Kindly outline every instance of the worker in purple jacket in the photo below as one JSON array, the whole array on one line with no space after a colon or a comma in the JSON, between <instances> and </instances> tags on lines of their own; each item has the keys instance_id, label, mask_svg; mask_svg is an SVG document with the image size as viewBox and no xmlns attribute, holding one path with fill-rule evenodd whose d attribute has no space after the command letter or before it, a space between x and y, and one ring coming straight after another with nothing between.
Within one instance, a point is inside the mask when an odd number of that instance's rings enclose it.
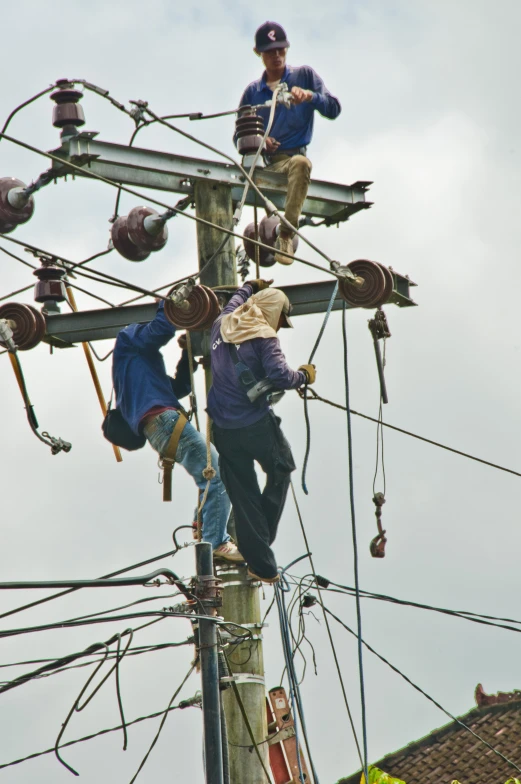
<instances>
[{"instance_id":1,"label":"worker in purple jacket","mask_svg":"<svg viewBox=\"0 0 521 784\"><path fill-rule=\"evenodd\" d=\"M290 446L280 428L280 421L271 408L269 395L313 383L316 375L314 365L302 365L296 372L290 368L281 349L277 333L281 327L293 327L289 318L291 306L285 294L281 290L268 288L272 281L254 280L246 283L236 292L213 325L211 336L211 360L213 383L208 395L208 411L214 422L213 429L215 445L218 451L221 475L234 509L238 547L248 566L250 576L272 584L279 579L276 562L271 546L275 538L290 482L290 474L295 468ZM264 489L260 491L254 465L256 460L268 477ZM267 392L257 394L262 386L269 388Z\"/></svg>"},{"instance_id":2,"label":"worker in purple jacket","mask_svg":"<svg viewBox=\"0 0 521 784\"><path fill-rule=\"evenodd\" d=\"M161 351L175 335L176 329L167 319L164 313L164 300L158 304L156 317L146 324L132 324L120 331L116 341L113 357L113 383L116 396L116 406L135 434L143 434L154 449L161 455L167 447L180 414L181 406L178 400L191 392L191 385L185 335L181 336L178 341L183 351L177 369L175 378L168 377ZM212 465L217 473L209 483L206 501L202 509L202 540L212 544L214 557L228 561L243 562L243 558L227 533L227 523L230 511L230 503L218 470L217 455L212 446ZM188 422L182 431L175 458L193 478L200 491L204 493L207 483L202 474L207 462L206 438Z\"/></svg>"},{"instance_id":3,"label":"worker in purple jacket","mask_svg":"<svg viewBox=\"0 0 521 784\"><path fill-rule=\"evenodd\" d=\"M329 93L321 77L309 66L291 66L286 64L287 51L290 45L285 30L276 22L267 21L258 28L255 34L254 52L261 57L265 70L261 78L248 85L241 98L239 106L248 105L257 106L257 110L267 125L270 107L259 105L271 100L275 89L281 82L286 83L292 98L292 105L288 108L280 103L276 108L272 128L266 142L265 161L269 170L288 174L288 183L284 217L297 229L300 215L307 193L312 165L307 156L307 147L312 139L315 110L332 121L341 113L340 101ZM277 249L288 255L275 254L275 258L280 264L293 264L293 233L282 226L277 241Z\"/></svg>"}]
</instances>

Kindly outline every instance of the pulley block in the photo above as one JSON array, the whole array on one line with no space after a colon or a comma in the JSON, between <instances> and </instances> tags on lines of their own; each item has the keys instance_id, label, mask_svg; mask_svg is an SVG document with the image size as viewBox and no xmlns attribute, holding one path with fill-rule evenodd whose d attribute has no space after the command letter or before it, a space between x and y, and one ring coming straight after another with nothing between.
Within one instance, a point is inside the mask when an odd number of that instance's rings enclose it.
<instances>
[{"instance_id":1,"label":"pulley block","mask_svg":"<svg viewBox=\"0 0 521 784\"><path fill-rule=\"evenodd\" d=\"M32 217L34 210L34 200L32 196L28 198L25 204L15 207L10 203L9 196L9 192L14 189L27 187L22 181L12 177L0 178L0 233L6 234L14 230L17 226L26 222Z\"/></svg>"},{"instance_id":2,"label":"pulley block","mask_svg":"<svg viewBox=\"0 0 521 784\"><path fill-rule=\"evenodd\" d=\"M58 80L59 89L49 96L57 104L53 109L52 123L54 127L61 128L71 125L77 127L81 126L85 124L85 118L82 106L78 102L84 94L80 91L75 89L73 85L66 80Z\"/></svg>"},{"instance_id":3,"label":"pulley block","mask_svg":"<svg viewBox=\"0 0 521 784\"><path fill-rule=\"evenodd\" d=\"M341 296L346 302L354 307L372 308L381 306L388 301L393 289L393 279L392 274L383 264L363 259L351 261L347 266L354 274L364 279L364 283L360 286L353 286L345 279L339 279L339 291Z\"/></svg>"},{"instance_id":4,"label":"pulley block","mask_svg":"<svg viewBox=\"0 0 521 784\"><path fill-rule=\"evenodd\" d=\"M155 251L162 249L166 244L168 237L168 229L164 222L161 221L158 213L154 210L148 207L140 206L132 209L127 216L127 225L128 235L130 239L140 250Z\"/></svg>"},{"instance_id":5,"label":"pulley block","mask_svg":"<svg viewBox=\"0 0 521 784\"><path fill-rule=\"evenodd\" d=\"M209 329L219 314L220 310L218 299L214 292L209 288L203 285L199 285L194 287L190 294L181 304L177 305L170 300L165 301L164 308L165 315L170 322L175 326L179 328L191 330L202 330Z\"/></svg>"},{"instance_id":6,"label":"pulley block","mask_svg":"<svg viewBox=\"0 0 521 784\"><path fill-rule=\"evenodd\" d=\"M13 333L13 339L19 350L28 350L33 348L40 343L44 336L46 331L46 325L45 316L33 306L20 303L5 303L0 306L0 319L5 319L11 322Z\"/></svg>"},{"instance_id":7,"label":"pulley block","mask_svg":"<svg viewBox=\"0 0 521 784\"><path fill-rule=\"evenodd\" d=\"M65 287L62 278L65 274L66 270L51 264L45 264L32 273L38 278L38 282L35 287L34 296L35 302L44 303L49 301L62 302L67 299Z\"/></svg>"},{"instance_id":8,"label":"pulley block","mask_svg":"<svg viewBox=\"0 0 521 784\"><path fill-rule=\"evenodd\" d=\"M127 225L127 215L116 219L111 228L111 238L115 249L126 259L133 262L140 262L149 257L151 251L140 248L132 242L129 236Z\"/></svg>"},{"instance_id":9,"label":"pulley block","mask_svg":"<svg viewBox=\"0 0 521 784\"><path fill-rule=\"evenodd\" d=\"M236 130L237 146L238 152L242 155L257 152L262 142L265 133L264 122L261 116L257 114L255 107L248 105L244 105L238 110L236 122Z\"/></svg>"}]
</instances>

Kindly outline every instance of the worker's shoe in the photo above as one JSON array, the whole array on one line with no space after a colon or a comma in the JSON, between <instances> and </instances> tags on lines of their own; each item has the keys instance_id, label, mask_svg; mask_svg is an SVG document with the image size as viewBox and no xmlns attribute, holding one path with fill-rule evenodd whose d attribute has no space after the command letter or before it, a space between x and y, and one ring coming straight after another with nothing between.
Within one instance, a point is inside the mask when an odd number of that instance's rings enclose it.
<instances>
[{"instance_id":1,"label":"worker's shoe","mask_svg":"<svg viewBox=\"0 0 521 784\"><path fill-rule=\"evenodd\" d=\"M275 261L284 265L291 265L294 261L293 254L294 256L293 238L286 234L281 233L277 238L275 244ZM288 254L290 256L283 255L281 253Z\"/></svg>"},{"instance_id":2,"label":"worker's shoe","mask_svg":"<svg viewBox=\"0 0 521 784\"><path fill-rule=\"evenodd\" d=\"M268 578L270 577L262 577L257 575L248 568L247 573L250 578L266 583L271 584L277 583L280 579L280 574L277 573L274 577Z\"/></svg>"},{"instance_id":3,"label":"worker's shoe","mask_svg":"<svg viewBox=\"0 0 521 784\"><path fill-rule=\"evenodd\" d=\"M244 559L234 542L228 541L223 543L213 551L213 555L214 559L223 560L234 562L244 562Z\"/></svg>"}]
</instances>

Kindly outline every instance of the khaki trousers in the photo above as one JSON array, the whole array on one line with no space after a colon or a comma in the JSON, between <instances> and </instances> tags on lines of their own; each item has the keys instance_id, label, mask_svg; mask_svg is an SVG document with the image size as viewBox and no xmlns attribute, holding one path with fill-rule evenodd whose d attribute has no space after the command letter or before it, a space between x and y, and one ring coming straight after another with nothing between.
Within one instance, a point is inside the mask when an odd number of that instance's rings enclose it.
<instances>
[{"instance_id":1,"label":"khaki trousers","mask_svg":"<svg viewBox=\"0 0 521 784\"><path fill-rule=\"evenodd\" d=\"M288 179L288 183L285 207L285 218L296 228L298 228L298 222L304 202L306 198L309 184L312 165L310 160L305 155L299 155L289 156L282 153L271 156L273 163L266 167L266 170L287 174Z\"/></svg>"}]
</instances>

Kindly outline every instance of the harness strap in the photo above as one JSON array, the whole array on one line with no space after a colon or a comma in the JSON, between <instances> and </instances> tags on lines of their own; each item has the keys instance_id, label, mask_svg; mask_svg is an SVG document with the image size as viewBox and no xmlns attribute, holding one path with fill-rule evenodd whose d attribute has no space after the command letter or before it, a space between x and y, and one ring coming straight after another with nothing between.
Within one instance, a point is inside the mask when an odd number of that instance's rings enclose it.
<instances>
[{"instance_id":1,"label":"harness strap","mask_svg":"<svg viewBox=\"0 0 521 784\"><path fill-rule=\"evenodd\" d=\"M180 411L178 420L175 425L171 436L166 448L160 458L160 465L163 470L163 502L172 501L172 473L179 442L182 433L188 421L184 413Z\"/></svg>"}]
</instances>

